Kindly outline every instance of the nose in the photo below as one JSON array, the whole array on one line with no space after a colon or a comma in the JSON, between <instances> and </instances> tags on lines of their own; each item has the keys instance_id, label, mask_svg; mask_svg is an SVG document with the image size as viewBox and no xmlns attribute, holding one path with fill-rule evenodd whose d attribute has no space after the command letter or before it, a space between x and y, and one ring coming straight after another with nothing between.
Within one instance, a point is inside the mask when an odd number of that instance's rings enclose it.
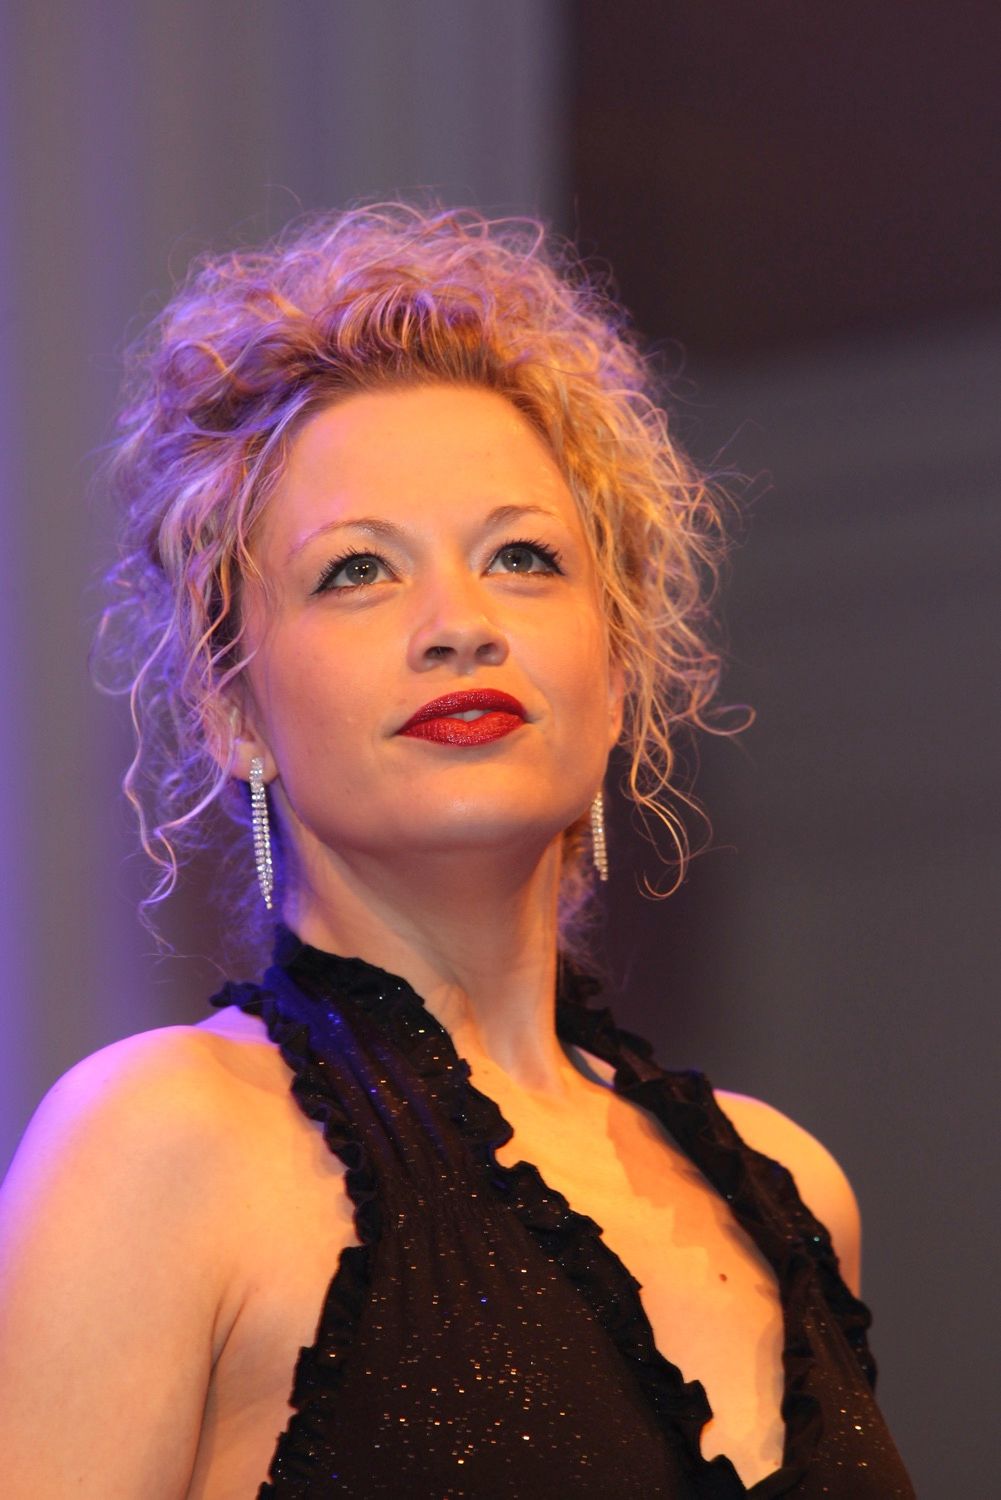
<instances>
[{"instance_id":1,"label":"nose","mask_svg":"<svg viewBox=\"0 0 1001 1500\"><path fill-rule=\"evenodd\" d=\"M509 653L509 645L505 634L489 611L489 603L475 580L468 576L464 579L453 574L423 592L421 614L409 640L408 663L414 671L424 671L445 662L458 674L470 673L480 666L502 665Z\"/></svg>"}]
</instances>

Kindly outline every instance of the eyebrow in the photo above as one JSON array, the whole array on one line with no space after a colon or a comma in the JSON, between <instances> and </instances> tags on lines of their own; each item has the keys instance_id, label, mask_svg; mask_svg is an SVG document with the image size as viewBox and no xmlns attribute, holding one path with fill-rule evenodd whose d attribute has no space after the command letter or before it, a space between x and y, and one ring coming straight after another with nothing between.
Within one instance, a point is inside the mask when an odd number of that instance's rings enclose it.
<instances>
[{"instance_id":1,"label":"eyebrow","mask_svg":"<svg viewBox=\"0 0 1001 1500\"><path fill-rule=\"evenodd\" d=\"M361 516L330 522L316 528L292 544L285 560L289 562L314 540L341 530L350 529L363 531L377 537L382 537L398 542L405 540L406 534L405 529L381 518ZM494 507L484 519L482 526L483 530L518 520L527 516L540 516L558 520L562 519L554 512L540 505L511 503Z\"/></svg>"}]
</instances>

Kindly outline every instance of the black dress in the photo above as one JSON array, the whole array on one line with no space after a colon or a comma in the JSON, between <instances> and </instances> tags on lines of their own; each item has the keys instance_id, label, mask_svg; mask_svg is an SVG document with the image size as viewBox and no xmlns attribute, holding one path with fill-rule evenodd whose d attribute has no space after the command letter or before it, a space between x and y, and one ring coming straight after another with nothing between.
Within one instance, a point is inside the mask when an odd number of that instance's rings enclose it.
<instances>
[{"instance_id":1,"label":"black dress","mask_svg":"<svg viewBox=\"0 0 1001 1500\"><path fill-rule=\"evenodd\" d=\"M802 1205L788 1171L744 1145L699 1073L668 1073L652 1062L648 1043L616 1028L608 1011L586 1006L595 984L571 974L562 982L556 1014L559 1037L616 1066L615 1091L653 1113L718 1192L776 1272L785 1317L785 1449L782 1467L747 1490L728 1458L702 1459L698 1434L711 1413L704 1391L658 1352L632 1276L602 1241L599 1225L572 1210L528 1162L502 1168L493 1154L513 1133L492 1101L473 1088L447 1033L405 982L365 963L321 953L283 930L263 985L229 985L212 1001L262 1017L293 1074L293 1095L344 1164L360 1244L343 1250L319 1318L316 1342L298 1357L291 1398L294 1411L257 1500L318 1500L322 1497L511 1500L566 1496L733 1500L741 1496L882 1500L915 1494L873 1398L874 1367L865 1342L870 1314L841 1281L828 1234Z\"/></svg>"}]
</instances>

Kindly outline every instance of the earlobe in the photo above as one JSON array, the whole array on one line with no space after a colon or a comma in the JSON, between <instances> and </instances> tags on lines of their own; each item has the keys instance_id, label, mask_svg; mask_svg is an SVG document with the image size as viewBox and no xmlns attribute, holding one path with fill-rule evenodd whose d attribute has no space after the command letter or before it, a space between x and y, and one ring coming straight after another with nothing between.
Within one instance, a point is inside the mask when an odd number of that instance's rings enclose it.
<instances>
[{"instance_id":1,"label":"earlobe","mask_svg":"<svg viewBox=\"0 0 1001 1500\"><path fill-rule=\"evenodd\" d=\"M251 774L251 762L259 762L262 768L262 776L265 784L269 783L276 774L276 767L268 748L246 723L238 724L238 731L233 736L230 766L230 774L240 780L249 782Z\"/></svg>"},{"instance_id":2,"label":"earlobe","mask_svg":"<svg viewBox=\"0 0 1001 1500\"><path fill-rule=\"evenodd\" d=\"M612 661L609 671L609 689L610 749L617 744L621 736L624 718L625 674L620 663Z\"/></svg>"},{"instance_id":3,"label":"earlobe","mask_svg":"<svg viewBox=\"0 0 1001 1500\"><path fill-rule=\"evenodd\" d=\"M260 760L263 768L263 779L266 785L274 778L276 768L268 750L255 738L246 738L241 736L234 739L232 758L230 762L230 774L236 779L250 782L251 761Z\"/></svg>"},{"instance_id":4,"label":"earlobe","mask_svg":"<svg viewBox=\"0 0 1001 1500\"><path fill-rule=\"evenodd\" d=\"M276 769L269 751L255 731L244 710L238 703L230 701L225 707L221 706L215 725L207 727L207 741L209 750L219 767L235 779L250 782L251 761L258 759L263 763L265 783L273 779Z\"/></svg>"}]
</instances>

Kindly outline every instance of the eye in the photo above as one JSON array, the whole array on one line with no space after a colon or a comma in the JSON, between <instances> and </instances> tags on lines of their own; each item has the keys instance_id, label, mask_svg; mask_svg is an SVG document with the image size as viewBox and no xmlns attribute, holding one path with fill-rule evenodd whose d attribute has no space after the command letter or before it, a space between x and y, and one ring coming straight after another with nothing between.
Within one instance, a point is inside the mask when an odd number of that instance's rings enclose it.
<instances>
[{"instance_id":1,"label":"eye","mask_svg":"<svg viewBox=\"0 0 1001 1500\"><path fill-rule=\"evenodd\" d=\"M499 571L513 573L562 573L561 556L557 550L539 541L520 540L507 543L494 555L489 572Z\"/></svg>"},{"instance_id":2,"label":"eye","mask_svg":"<svg viewBox=\"0 0 1001 1500\"><path fill-rule=\"evenodd\" d=\"M382 576L392 576L385 560L375 553L352 551L332 560L324 567L314 592L355 590L380 581Z\"/></svg>"}]
</instances>

